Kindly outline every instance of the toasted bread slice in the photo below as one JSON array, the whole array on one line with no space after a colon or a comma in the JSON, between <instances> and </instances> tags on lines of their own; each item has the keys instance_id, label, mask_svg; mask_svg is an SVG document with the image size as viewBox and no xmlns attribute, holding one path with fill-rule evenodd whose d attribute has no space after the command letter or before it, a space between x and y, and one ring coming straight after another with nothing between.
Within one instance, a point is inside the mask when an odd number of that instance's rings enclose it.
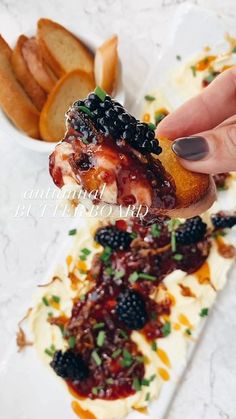
<instances>
[{"instance_id":1,"label":"toasted bread slice","mask_svg":"<svg viewBox=\"0 0 236 419\"><path fill-rule=\"evenodd\" d=\"M114 91L117 78L118 70L118 55L117 51L118 37L114 35L104 42L97 50L95 56L95 60L94 64L96 84L102 87L108 94L112 94Z\"/></svg>"},{"instance_id":2,"label":"toasted bread slice","mask_svg":"<svg viewBox=\"0 0 236 419\"><path fill-rule=\"evenodd\" d=\"M22 49L22 53L24 58L31 73L34 77L37 82L45 92L49 93L56 83L57 79L56 77L49 68L44 60L39 46L35 38L28 38L23 44Z\"/></svg>"},{"instance_id":3,"label":"toasted bread slice","mask_svg":"<svg viewBox=\"0 0 236 419\"><path fill-rule=\"evenodd\" d=\"M201 209L202 201L205 200L204 207L209 208L213 203L215 199L215 187L210 176L208 175L189 171L182 166L171 148L172 141L164 138L158 140L163 150L161 154L158 157L167 172L171 175L175 182L177 202L176 209L169 211L169 215L183 217L193 216L202 212Z\"/></svg>"},{"instance_id":4,"label":"toasted bread slice","mask_svg":"<svg viewBox=\"0 0 236 419\"><path fill-rule=\"evenodd\" d=\"M40 129L41 137L46 141L58 141L63 138L65 129L65 113L75 100L79 99L83 99L87 96L89 92L93 90L95 86L93 77L89 74L80 70L75 70L65 75L62 79L60 79L48 97L40 116Z\"/></svg>"},{"instance_id":5,"label":"toasted bread slice","mask_svg":"<svg viewBox=\"0 0 236 419\"><path fill-rule=\"evenodd\" d=\"M84 71L88 73L93 73L94 63L93 55L92 54L85 45L70 32L59 24L51 20L42 18L38 22L38 29L37 33L38 41L44 57L47 63L58 77L60 77L67 73L76 69Z\"/></svg>"},{"instance_id":6,"label":"toasted bread slice","mask_svg":"<svg viewBox=\"0 0 236 419\"><path fill-rule=\"evenodd\" d=\"M38 111L17 80L11 65L11 59L12 51L4 39L0 35L0 105L3 110L12 121L16 127L22 130L31 137L35 138L39 138L39 131L38 127L39 119L39 113Z\"/></svg>"},{"instance_id":7,"label":"toasted bread slice","mask_svg":"<svg viewBox=\"0 0 236 419\"><path fill-rule=\"evenodd\" d=\"M15 47L12 54L11 61L13 69L18 80L36 107L40 112L45 102L47 97L45 92L37 82L29 70L29 69L23 56L22 51L24 44L28 39L25 35L21 35L18 39Z\"/></svg>"}]
</instances>

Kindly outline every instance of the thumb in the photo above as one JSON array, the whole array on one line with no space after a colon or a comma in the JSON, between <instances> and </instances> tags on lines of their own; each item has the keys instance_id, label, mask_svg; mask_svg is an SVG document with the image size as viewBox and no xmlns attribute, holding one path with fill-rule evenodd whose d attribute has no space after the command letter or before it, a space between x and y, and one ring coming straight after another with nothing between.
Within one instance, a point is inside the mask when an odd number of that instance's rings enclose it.
<instances>
[{"instance_id":1,"label":"thumb","mask_svg":"<svg viewBox=\"0 0 236 419\"><path fill-rule=\"evenodd\" d=\"M203 173L216 174L236 170L236 116L230 118L212 130L202 132L195 135L176 139L172 145L172 149L179 158L182 165L189 170Z\"/></svg>"}]
</instances>

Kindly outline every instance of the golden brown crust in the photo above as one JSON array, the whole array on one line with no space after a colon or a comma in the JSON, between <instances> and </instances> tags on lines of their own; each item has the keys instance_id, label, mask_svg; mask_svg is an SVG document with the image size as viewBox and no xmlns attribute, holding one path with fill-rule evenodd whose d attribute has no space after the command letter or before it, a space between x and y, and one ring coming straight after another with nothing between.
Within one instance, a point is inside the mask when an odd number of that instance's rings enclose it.
<instances>
[{"instance_id":1,"label":"golden brown crust","mask_svg":"<svg viewBox=\"0 0 236 419\"><path fill-rule=\"evenodd\" d=\"M31 99L34 104L39 111L41 110L45 101L47 96L45 92L37 82L29 70L29 69L23 56L22 51L24 45L28 39L25 35L21 35L18 39L15 47L12 52L11 61L14 72L18 80L22 86L25 91Z\"/></svg>"},{"instance_id":2,"label":"golden brown crust","mask_svg":"<svg viewBox=\"0 0 236 419\"><path fill-rule=\"evenodd\" d=\"M97 50L95 56L95 60L94 64L95 68L95 76L96 84L103 88L108 94L112 94L114 92L118 71L118 51L117 53L118 37L114 35L104 42Z\"/></svg>"},{"instance_id":3,"label":"golden brown crust","mask_svg":"<svg viewBox=\"0 0 236 419\"><path fill-rule=\"evenodd\" d=\"M192 210L192 214L194 215L199 212L197 203L201 202L202 200L206 200L208 208L214 201L215 197L215 190L209 175L189 171L182 166L171 148L171 141L165 138L159 139L159 141L163 151L158 157L165 169L172 177L175 183L176 187L177 204L175 210L168 212L173 216L180 216L185 217L189 209ZM186 208L187 212L182 210ZM181 208L181 212L177 210Z\"/></svg>"},{"instance_id":4,"label":"golden brown crust","mask_svg":"<svg viewBox=\"0 0 236 419\"><path fill-rule=\"evenodd\" d=\"M30 72L33 76L42 89L48 93L50 92L56 83L57 79L55 75L50 70L43 59L43 57L40 49L35 38L29 38L23 43L22 48L22 53Z\"/></svg>"},{"instance_id":5,"label":"golden brown crust","mask_svg":"<svg viewBox=\"0 0 236 419\"><path fill-rule=\"evenodd\" d=\"M64 117L66 112L73 102L78 99L84 99L95 87L94 79L92 75L79 70L74 70L60 79L50 94L42 110L40 117L40 129L41 137L46 141L59 141L64 137L65 127Z\"/></svg>"},{"instance_id":6,"label":"golden brown crust","mask_svg":"<svg viewBox=\"0 0 236 419\"><path fill-rule=\"evenodd\" d=\"M12 52L10 48L3 38L0 35L0 87L1 85L0 94L0 105L3 110L12 121L14 125L31 137L35 138L39 138L39 131L38 127L39 117L39 113L17 80L13 71L11 64L11 56Z\"/></svg>"},{"instance_id":7,"label":"golden brown crust","mask_svg":"<svg viewBox=\"0 0 236 419\"><path fill-rule=\"evenodd\" d=\"M38 22L37 38L44 58L47 63L58 77L62 76L66 73L77 69L85 71L88 73L93 73L94 62L93 55L83 43L70 32L61 25L49 19L41 18Z\"/></svg>"}]
</instances>

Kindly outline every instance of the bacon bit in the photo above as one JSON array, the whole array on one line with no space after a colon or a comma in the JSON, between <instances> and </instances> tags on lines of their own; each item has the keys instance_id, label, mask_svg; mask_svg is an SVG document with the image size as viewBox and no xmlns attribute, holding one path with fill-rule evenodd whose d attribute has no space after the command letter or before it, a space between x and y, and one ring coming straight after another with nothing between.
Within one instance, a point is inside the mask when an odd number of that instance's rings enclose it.
<instances>
[{"instance_id":1,"label":"bacon bit","mask_svg":"<svg viewBox=\"0 0 236 419\"><path fill-rule=\"evenodd\" d=\"M88 410L84 410L77 401L72 401L71 406L75 414L81 419L97 419L97 417L92 413Z\"/></svg>"},{"instance_id":2,"label":"bacon bit","mask_svg":"<svg viewBox=\"0 0 236 419\"><path fill-rule=\"evenodd\" d=\"M197 71L203 71L209 67L212 61L213 62L217 57L213 55L211 56L207 56L202 59L197 63L196 63L195 67Z\"/></svg>"},{"instance_id":3,"label":"bacon bit","mask_svg":"<svg viewBox=\"0 0 236 419\"><path fill-rule=\"evenodd\" d=\"M57 280L61 282L62 282L62 279L60 277L56 276L54 276L51 281L45 284L41 284L37 286L40 287L45 287L49 286Z\"/></svg>"},{"instance_id":4,"label":"bacon bit","mask_svg":"<svg viewBox=\"0 0 236 419\"><path fill-rule=\"evenodd\" d=\"M171 363L169 358L167 354L163 349L159 348L157 350L157 354L161 360L166 366L170 368L171 367Z\"/></svg>"},{"instance_id":5,"label":"bacon bit","mask_svg":"<svg viewBox=\"0 0 236 419\"><path fill-rule=\"evenodd\" d=\"M148 408L146 407L135 407L135 405L132 409L136 411L137 411L142 414L147 415L149 414Z\"/></svg>"},{"instance_id":6,"label":"bacon bit","mask_svg":"<svg viewBox=\"0 0 236 419\"><path fill-rule=\"evenodd\" d=\"M158 371L159 374L164 381L169 381L170 377L169 372L162 368L159 368Z\"/></svg>"},{"instance_id":7,"label":"bacon bit","mask_svg":"<svg viewBox=\"0 0 236 419\"><path fill-rule=\"evenodd\" d=\"M177 323L176 322L173 326L173 328L177 331L181 329L181 326Z\"/></svg>"},{"instance_id":8,"label":"bacon bit","mask_svg":"<svg viewBox=\"0 0 236 419\"><path fill-rule=\"evenodd\" d=\"M18 352L20 352L27 346L32 346L33 344L33 342L28 341L24 331L21 326L24 321L27 320L32 310L32 308L29 308L26 313L24 317L18 322L17 327L18 325L18 330L16 336L16 341L18 348Z\"/></svg>"},{"instance_id":9,"label":"bacon bit","mask_svg":"<svg viewBox=\"0 0 236 419\"><path fill-rule=\"evenodd\" d=\"M185 315L181 313L178 317L179 322L183 325L189 328L190 330L192 327L192 326L188 319Z\"/></svg>"},{"instance_id":10,"label":"bacon bit","mask_svg":"<svg viewBox=\"0 0 236 419\"><path fill-rule=\"evenodd\" d=\"M178 284L181 289L181 294L185 297L189 297L196 298L196 296L189 287L182 284Z\"/></svg>"},{"instance_id":11,"label":"bacon bit","mask_svg":"<svg viewBox=\"0 0 236 419\"><path fill-rule=\"evenodd\" d=\"M82 271L86 272L87 270L87 265L84 261L80 260L77 262L77 268Z\"/></svg>"},{"instance_id":12,"label":"bacon bit","mask_svg":"<svg viewBox=\"0 0 236 419\"><path fill-rule=\"evenodd\" d=\"M142 120L143 118L143 122L149 123L150 121L150 114L148 113L146 113L144 114Z\"/></svg>"},{"instance_id":13,"label":"bacon bit","mask_svg":"<svg viewBox=\"0 0 236 419\"><path fill-rule=\"evenodd\" d=\"M72 263L73 259L71 255L68 255L66 259L66 262L69 269L70 264Z\"/></svg>"},{"instance_id":14,"label":"bacon bit","mask_svg":"<svg viewBox=\"0 0 236 419\"><path fill-rule=\"evenodd\" d=\"M71 288L72 290L76 290L79 282L79 280L76 275L72 272L68 272L70 273L68 275L71 282Z\"/></svg>"},{"instance_id":15,"label":"bacon bit","mask_svg":"<svg viewBox=\"0 0 236 419\"><path fill-rule=\"evenodd\" d=\"M223 256L225 258L234 258L236 255L236 248L232 245L230 245L224 242L224 239L221 237L219 236L215 238L217 246L218 251L222 257Z\"/></svg>"}]
</instances>

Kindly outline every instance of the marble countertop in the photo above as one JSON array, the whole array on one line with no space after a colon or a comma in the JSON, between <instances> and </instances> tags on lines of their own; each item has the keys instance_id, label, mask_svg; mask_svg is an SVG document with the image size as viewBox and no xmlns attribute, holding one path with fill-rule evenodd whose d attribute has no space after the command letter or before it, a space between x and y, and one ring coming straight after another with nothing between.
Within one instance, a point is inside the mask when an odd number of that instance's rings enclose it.
<instances>
[{"instance_id":1,"label":"marble countertop","mask_svg":"<svg viewBox=\"0 0 236 419\"><path fill-rule=\"evenodd\" d=\"M5 137L0 128L0 151L1 155L0 176L0 304L1 334L0 357L4 354L5 349L15 333L17 321L21 318L25 306L30 303L33 290L38 282L44 277L46 271L72 223L70 217L58 218L47 214L42 217L42 210L45 199L29 199L30 190L46 190L52 186L47 167L47 156L34 154L13 144L10 138ZM153 58L158 54L166 36L166 27L179 4L185 0L79 0L71 0L66 2L61 0L0 0L0 17L1 33L11 44L20 33L32 31L39 17L49 17L63 23L70 22L79 26L81 31L91 27L95 33L104 38L115 32L120 37L120 54L124 69L124 82L129 105L131 104L140 85L144 82ZM181 419L185 417L193 419L236 419L236 400L235 396L236 382L236 283L232 279L220 296L217 304L210 315L207 327L169 412L168 419ZM184 2L197 4L219 12L223 12L229 15L236 15L235 0L194 0ZM28 190L28 199L24 198L24 192ZM18 217L15 216L18 207ZM27 209L29 214L25 216Z\"/></svg>"}]
</instances>

